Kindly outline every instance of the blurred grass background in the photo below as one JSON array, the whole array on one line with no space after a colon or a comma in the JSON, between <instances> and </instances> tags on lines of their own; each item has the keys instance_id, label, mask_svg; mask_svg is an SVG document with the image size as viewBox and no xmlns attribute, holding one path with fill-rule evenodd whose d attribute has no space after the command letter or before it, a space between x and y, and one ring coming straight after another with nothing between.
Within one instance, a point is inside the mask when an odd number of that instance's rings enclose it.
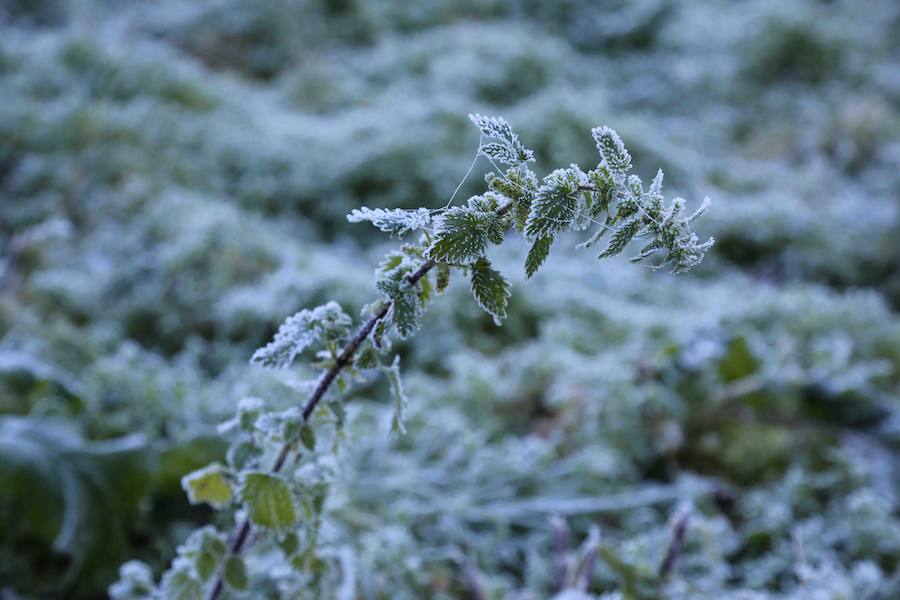
<instances>
[{"instance_id":1,"label":"blurred grass background","mask_svg":"<svg viewBox=\"0 0 900 600\"><path fill-rule=\"evenodd\" d=\"M478 139L466 113L504 115L538 156L538 168L597 163L589 129L604 123L618 129L644 177L664 168L668 194L715 201L700 230L719 241L700 269L677 278L618 263L598 265L591 255L559 247L535 281L523 282L523 247L503 248L494 259L515 282L509 321L497 329L459 286L434 305L419 336L401 347L412 405L408 436L391 438L384 383L374 382L352 396L353 443L341 462L341 484L331 500L331 540L355 555L362 598L468 598L455 556L469 557L491 598L543 598L553 593L552 515L567 519L577 541L598 524L604 543L635 570L652 569L664 551L668 519L680 501L694 504L683 555L663 588L667 598L896 598L900 593L900 319L900 6L892 0L745 0L534 1L242 0L3 0L0 11L0 598L102 598L121 561L137 556L162 569L186 531L212 516L186 504L178 478L225 451L215 428L246 395L283 407L299 401L281 377L250 367L246 360L288 314L332 298L356 311L374 297L371 272L386 241L343 217L354 207L442 207L469 165ZM591 581L592 594L615 593L629 575L604 562ZM483 190L478 169L462 192ZM634 500L612 508L602 500L623 495Z\"/></svg>"}]
</instances>

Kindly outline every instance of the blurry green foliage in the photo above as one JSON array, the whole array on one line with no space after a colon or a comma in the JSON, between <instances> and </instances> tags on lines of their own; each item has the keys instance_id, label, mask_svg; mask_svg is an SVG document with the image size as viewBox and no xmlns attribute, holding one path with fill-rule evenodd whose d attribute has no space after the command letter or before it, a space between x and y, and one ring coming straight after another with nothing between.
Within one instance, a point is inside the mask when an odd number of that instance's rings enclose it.
<instances>
[{"instance_id":1,"label":"blurry green foliage","mask_svg":"<svg viewBox=\"0 0 900 600\"><path fill-rule=\"evenodd\" d=\"M120 560L137 555L159 573L208 511L187 505L180 477L213 460L229 464L215 427L244 396L261 397L268 408L294 405L293 375L277 378L245 364L254 349L272 337L284 316L334 298L354 317L369 298L376 235L343 219L352 207L442 207L470 164L474 139L463 114L503 112L540 159L535 169L589 161L596 149L584 132L601 121L616 126L644 178L663 166L669 189L688 197L717 198L704 230L717 237L716 249L691 276L672 281L612 265L601 273L586 259L556 250L528 285L514 275L503 329L473 303L465 282L454 282L421 324L429 343L399 343L408 399L405 436L390 436L393 407L387 383L363 384L346 409L348 445L329 491L320 543L329 549L323 584L338 590L350 571L359 597L468 598L476 581L491 597L551 597L560 590L553 569L561 555L574 564L593 524L601 530L594 571L583 593L612 599L632 571L640 589L674 598L894 598L900 585L898 516L900 236L898 145L900 130L900 11L894 0L726 3L689 0L625 2L244 2L230 0L141 2L4 2L0 9L0 408L4 412L0 596L102 597ZM89 502L79 509L79 562L53 547L66 508L62 472ZM682 552L665 582L656 577L678 501L693 503ZM519 273L525 246L489 256L503 273ZM570 551L557 551L550 516L570 522ZM301 540L288 538L273 554L307 562ZM278 597L272 588L254 588L254 573L275 565L246 563L248 582L257 597ZM123 569L136 590L154 575L132 563ZM475 169L458 197L480 192L482 173ZM231 460L258 460L250 451Z\"/></svg>"}]
</instances>

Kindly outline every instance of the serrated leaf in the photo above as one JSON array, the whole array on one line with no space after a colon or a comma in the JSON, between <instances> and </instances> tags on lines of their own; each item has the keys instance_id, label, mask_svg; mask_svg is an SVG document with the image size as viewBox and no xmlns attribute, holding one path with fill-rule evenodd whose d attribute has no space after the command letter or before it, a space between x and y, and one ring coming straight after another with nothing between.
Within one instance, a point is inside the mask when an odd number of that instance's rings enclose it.
<instances>
[{"instance_id":1,"label":"serrated leaf","mask_svg":"<svg viewBox=\"0 0 900 600\"><path fill-rule=\"evenodd\" d=\"M417 330L419 326L419 320L424 308L422 300L420 284L410 285L408 279L415 265L411 261L406 261L392 269L380 271L376 286L387 298L391 303L391 307L384 321L390 322L394 327L401 338L406 338ZM377 345L381 342L384 330L377 326L374 339Z\"/></svg>"},{"instance_id":2,"label":"serrated leaf","mask_svg":"<svg viewBox=\"0 0 900 600\"><path fill-rule=\"evenodd\" d=\"M229 504L233 496L232 487L228 476L230 472L224 465L214 462L201 469L184 476L181 481L182 487L187 494L190 504L206 503L215 508L221 508Z\"/></svg>"},{"instance_id":3,"label":"serrated leaf","mask_svg":"<svg viewBox=\"0 0 900 600\"><path fill-rule=\"evenodd\" d=\"M334 400L327 403L327 407L331 412L335 419L337 427L342 427L346 419L346 408L341 400Z\"/></svg>"},{"instance_id":4,"label":"serrated leaf","mask_svg":"<svg viewBox=\"0 0 900 600\"><path fill-rule=\"evenodd\" d=\"M639 217L635 216L630 218L618 226L614 231L606 248L597 258L603 258L610 257L620 253L641 229L642 223Z\"/></svg>"},{"instance_id":5,"label":"serrated leaf","mask_svg":"<svg viewBox=\"0 0 900 600\"><path fill-rule=\"evenodd\" d=\"M231 588L242 591L247 589L249 582L245 563L240 557L232 555L228 559L225 564L223 571L223 577L225 581Z\"/></svg>"},{"instance_id":6,"label":"serrated leaf","mask_svg":"<svg viewBox=\"0 0 900 600\"><path fill-rule=\"evenodd\" d=\"M450 278L450 269L448 265L444 264L438 264L436 271L436 280L435 289L438 294L440 294L444 292L449 284Z\"/></svg>"},{"instance_id":7,"label":"serrated leaf","mask_svg":"<svg viewBox=\"0 0 900 600\"><path fill-rule=\"evenodd\" d=\"M161 596L163 600L203 600L203 588L202 583L192 576L185 566L173 568L164 575L160 587Z\"/></svg>"},{"instance_id":8,"label":"serrated leaf","mask_svg":"<svg viewBox=\"0 0 900 600\"><path fill-rule=\"evenodd\" d=\"M554 238L550 236L546 236L537 239L533 244L526 258L525 267L527 277L530 278L545 261L549 254L550 248L553 242Z\"/></svg>"},{"instance_id":9,"label":"serrated leaf","mask_svg":"<svg viewBox=\"0 0 900 600\"><path fill-rule=\"evenodd\" d=\"M513 164L534 160L532 151L523 146L509 124L502 117L488 117L477 114L469 114L470 121L478 127L484 135L500 140L509 150L511 155L515 157Z\"/></svg>"},{"instance_id":10,"label":"serrated leaf","mask_svg":"<svg viewBox=\"0 0 900 600\"><path fill-rule=\"evenodd\" d=\"M566 169L558 169L546 177L532 202L525 228L526 235L533 239L555 235L569 228L577 213L579 192L576 185L572 180L571 174Z\"/></svg>"},{"instance_id":11,"label":"serrated leaf","mask_svg":"<svg viewBox=\"0 0 900 600\"><path fill-rule=\"evenodd\" d=\"M203 552L197 555L195 561L195 567L198 574L202 580L207 581L213 574L218 564L216 558L210 553Z\"/></svg>"},{"instance_id":12,"label":"serrated leaf","mask_svg":"<svg viewBox=\"0 0 900 600\"><path fill-rule=\"evenodd\" d=\"M315 431L309 423L304 423L300 430L300 439L303 445L307 450L314 451L316 446L316 440Z\"/></svg>"},{"instance_id":13,"label":"serrated leaf","mask_svg":"<svg viewBox=\"0 0 900 600\"><path fill-rule=\"evenodd\" d=\"M592 129L592 134L599 152L605 165L614 173L622 174L631 168L631 157L618 134L612 129L606 126L598 127Z\"/></svg>"},{"instance_id":14,"label":"serrated leaf","mask_svg":"<svg viewBox=\"0 0 900 600\"><path fill-rule=\"evenodd\" d=\"M241 493L242 500L246 503L250 518L258 526L282 531L296 524L297 514L290 488L281 476L255 471L245 473Z\"/></svg>"},{"instance_id":15,"label":"serrated leaf","mask_svg":"<svg viewBox=\"0 0 900 600\"><path fill-rule=\"evenodd\" d=\"M311 310L305 309L286 319L275 334L273 341L256 351L251 358L251 362L272 368L287 368L303 350L318 340L337 340L346 334L352 322L337 303L332 301Z\"/></svg>"},{"instance_id":16,"label":"serrated leaf","mask_svg":"<svg viewBox=\"0 0 900 600\"><path fill-rule=\"evenodd\" d=\"M591 199L590 214L592 218L596 218L600 216L604 213L608 214L611 205L616 197L617 187L611 172L605 165L601 164L597 169L588 172L587 176L590 184L593 188L590 195Z\"/></svg>"},{"instance_id":17,"label":"serrated leaf","mask_svg":"<svg viewBox=\"0 0 900 600\"><path fill-rule=\"evenodd\" d=\"M393 303L390 312L391 320L395 327L400 338L405 339L414 333L419 328L422 309L415 287L408 286L400 290L396 295L392 297Z\"/></svg>"},{"instance_id":18,"label":"serrated leaf","mask_svg":"<svg viewBox=\"0 0 900 600\"><path fill-rule=\"evenodd\" d=\"M495 324L500 325L502 320L506 318L506 309L510 294L509 283L501 273L493 269L488 259L481 257L472 266L471 282L473 294L478 305L492 316Z\"/></svg>"},{"instance_id":19,"label":"serrated leaf","mask_svg":"<svg viewBox=\"0 0 900 600\"><path fill-rule=\"evenodd\" d=\"M428 256L437 262L460 263L467 263L483 255L489 242L502 243L503 231L502 219L492 210L479 210L471 205L476 197L470 200L470 206L459 206L450 208L437 219L435 232L437 239L428 250Z\"/></svg>"},{"instance_id":20,"label":"serrated leaf","mask_svg":"<svg viewBox=\"0 0 900 600\"><path fill-rule=\"evenodd\" d=\"M355 360L355 365L358 369L365 370L373 369L379 367L379 358L377 350L369 344L363 350L359 352Z\"/></svg>"},{"instance_id":21,"label":"serrated leaf","mask_svg":"<svg viewBox=\"0 0 900 600\"><path fill-rule=\"evenodd\" d=\"M431 276L427 275L418 280L418 286L419 290L418 297L420 304L424 306L428 304L434 295L434 288L431 282Z\"/></svg>"},{"instance_id":22,"label":"serrated leaf","mask_svg":"<svg viewBox=\"0 0 900 600\"><path fill-rule=\"evenodd\" d=\"M370 209L366 206L352 211L347 217L348 222L354 223L366 221L370 222L379 229L392 235L397 234L400 238L406 233L413 230L427 228L431 222L430 210L423 208L413 210L401 209Z\"/></svg>"},{"instance_id":23,"label":"serrated leaf","mask_svg":"<svg viewBox=\"0 0 900 600\"><path fill-rule=\"evenodd\" d=\"M517 156L512 148L505 144L495 143L488 143L481 146L479 150L482 155L507 165L516 165L519 161Z\"/></svg>"}]
</instances>

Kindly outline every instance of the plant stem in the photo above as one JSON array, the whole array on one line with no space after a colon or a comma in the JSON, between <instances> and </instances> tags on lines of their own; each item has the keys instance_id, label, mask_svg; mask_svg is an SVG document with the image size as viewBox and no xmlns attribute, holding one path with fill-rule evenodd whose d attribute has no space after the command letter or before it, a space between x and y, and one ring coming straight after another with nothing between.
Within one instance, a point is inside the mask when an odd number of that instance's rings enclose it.
<instances>
[{"instance_id":1,"label":"plant stem","mask_svg":"<svg viewBox=\"0 0 900 600\"><path fill-rule=\"evenodd\" d=\"M391 307L391 302L386 303L361 326L330 368L320 378L316 386L303 406L302 419L306 422L342 370L351 364L354 354L368 337L378 322L386 316ZM239 525L229 552L229 556L237 555L241 553L248 540L252 527L250 520L246 518ZM428 258L418 269L406 278L410 286L416 285L438 262ZM282 469L293 446L286 442L281 448L270 472L277 473ZM208 597L209 600L217 600L224 588L223 578L220 572ZM499 217L510 211L514 203L511 202L495 210Z\"/></svg>"},{"instance_id":2,"label":"plant stem","mask_svg":"<svg viewBox=\"0 0 900 600\"><path fill-rule=\"evenodd\" d=\"M682 551L687 524L690 511L686 509L683 509L675 515L670 528L670 538L666 553L660 565L658 575L660 580L667 578Z\"/></svg>"}]
</instances>

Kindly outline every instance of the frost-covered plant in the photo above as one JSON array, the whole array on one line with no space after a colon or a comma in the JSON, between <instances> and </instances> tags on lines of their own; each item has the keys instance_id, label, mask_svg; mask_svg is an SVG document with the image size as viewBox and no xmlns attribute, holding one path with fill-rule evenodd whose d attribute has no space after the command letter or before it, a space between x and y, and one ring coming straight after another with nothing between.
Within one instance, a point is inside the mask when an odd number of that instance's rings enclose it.
<instances>
[{"instance_id":1,"label":"frost-covered plant","mask_svg":"<svg viewBox=\"0 0 900 600\"><path fill-rule=\"evenodd\" d=\"M506 316L511 285L486 256L489 246L501 244L510 230L520 231L531 244L524 266L530 278L545 261L556 238L564 232L598 228L581 247L590 247L611 234L598 259L618 255L637 237L645 244L633 261L646 261L659 252L662 256L651 267L669 266L676 274L698 265L714 240L700 242L689 226L706 208L708 199L695 214L683 219L684 199L664 203L661 170L646 191L639 177L631 173L631 157L616 132L605 126L592 131L601 160L587 173L574 164L539 179L529 166L535 154L525 147L505 119L474 114L469 117L483 137L478 152L497 169L486 176L487 191L459 205L437 209L356 209L348 215L349 222L369 222L384 232L400 237L420 231L418 239L388 253L376 269L377 299L362 310L364 321L354 333L351 319L335 301L294 314L281 325L272 342L256 351L250 361L269 368L288 368L307 348L317 347L315 366L322 370L318 378L295 385L309 396L301 407L269 413L258 398L241 401L236 417L221 426L222 432L235 432L235 439L227 453L227 464L213 463L184 477L182 483L192 504L204 503L216 509L235 509L239 524L227 546L225 534L210 525L198 530L182 546L158 587L148 588L146 570L131 562L122 571L122 580L110 589L114 597L216 598L225 592L270 589L280 594L318 596L323 584L336 585L335 558L316 543L326 523L322 511L334 469L333 458L344 436L345 410L338 394L377 369L387 374L395 404L393 430L403 433L407 400L400 376L398 355L387 361L393 339L405 339L418 331L423 313L434 295L444 292L453 272L467 275L475 301L499 325ZM252 573L242 553L254 539L259 553L280 553L287 568Z\"/></svg>"}]
</instances>

